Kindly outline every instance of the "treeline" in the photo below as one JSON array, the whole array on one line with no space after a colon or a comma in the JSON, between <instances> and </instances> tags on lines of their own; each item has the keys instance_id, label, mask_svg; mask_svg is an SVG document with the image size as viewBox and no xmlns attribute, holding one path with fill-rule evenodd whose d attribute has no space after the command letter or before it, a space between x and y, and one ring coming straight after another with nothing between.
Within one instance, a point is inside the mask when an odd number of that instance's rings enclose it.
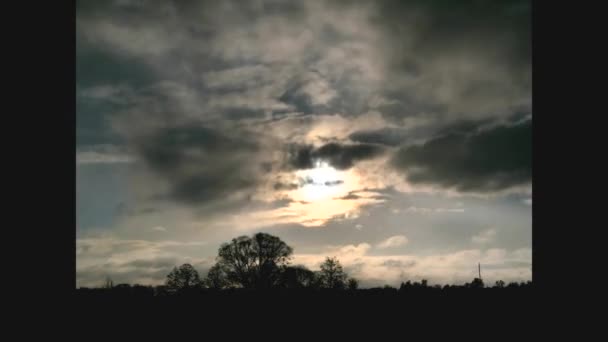
<instances>
[{"instance_id":1,"label":"treeline","mask_svg":"<svg viewBox=\"0 0 608 342\"><path fill-rule=\"evenodd\" d=\"M266 291L306 294L304 293L328 293L334 295L339 293L350 294L393 294L455 292L475 292L479 290L494 292L504 292L515 291L520 292L525 289L530 289L532 285L531 281L525 282L512 282L502 286L497 285L489 286L473 285L483 283L476 277L472 282L461 285L425 285L424 280L421 282L409 282L403 283L398 287L386 285L382 287L376 287L361 289L345 288L341 290L331 289L319 287L282 288L278 287ZM116 285L98 287L94 288L82 287L76 290L81 294L119 294L141 296L162 296L183 295L206 294L240 294L255 293L258 289L234 288L228 288L220 290L203 286L180 289L176 291L165 285L152 286L146 285L121 283Z\"/></svg>"},{"instance_id":2,"label":"treeline","mask_svg":"<svg viewBox=\"0 0 608 342\"><path fill-rule=\"evenodd\" d=\"M366 289L358 289L359 282L345 273L339 261L333 257L327 257L318 271L312 271L301 265L292 266L287 264L294 250L278 237L263 233L257 233L251 237L241 236L221 245L219 249L216 264L210 268L205 277L201 277L196 269L188 263L175 268L168 274L164 285L154 286L120 284L114 285L110 278L99 288L79 288L78 293L106 293L151 296L167 296L179 294L230 293L247 293L253 291L293 292L356 293L383 293L390 294L414 292L439 292L484 289L523 289L531 287L531 282L520 283L512 282L508 284L500 280L487 287L480 278L475 278L472 282L461 285L429 285L425 279L420 282L402 282L399 288L388 286Z\"/></svg>"}]
</instances>

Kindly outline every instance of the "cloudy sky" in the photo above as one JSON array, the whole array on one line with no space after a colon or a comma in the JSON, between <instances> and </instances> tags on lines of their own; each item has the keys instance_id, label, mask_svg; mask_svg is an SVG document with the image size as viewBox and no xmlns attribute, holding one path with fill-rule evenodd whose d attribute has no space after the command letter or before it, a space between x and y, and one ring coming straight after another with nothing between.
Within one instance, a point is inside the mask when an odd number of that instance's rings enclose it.
<instances>
[{"instance_id":1,"label":"cloudy sky","mask_svg":"<svg viewBox=\"0 0 608 342\"><path fill-rule=\"evenodd\" d=\"M325 256L335 256L364 287L428 279L429 283L462 283L474 279L480 261L485 282L531 280L531 82L530 5L528 1L184 1L117 0L113 1L77 1L77 286L100 286L107 275L117 283L160 284L173 266L191 262L203 275L213 263L220 244L234 237L261 231L279 236L295 249L293 263L316 269Z\"/></svg>"}]
</instances>

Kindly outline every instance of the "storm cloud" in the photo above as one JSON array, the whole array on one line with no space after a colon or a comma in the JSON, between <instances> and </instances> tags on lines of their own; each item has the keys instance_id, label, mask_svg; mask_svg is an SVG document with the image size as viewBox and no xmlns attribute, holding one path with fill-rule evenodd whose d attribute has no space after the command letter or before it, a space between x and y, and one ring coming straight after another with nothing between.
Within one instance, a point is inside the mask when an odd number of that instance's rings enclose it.
<instances>
[{"instance_id":1,"label":"storm cloud","mask_svg":"<svg viewBox=\"0 0 608 342\"><path fill-rule=\"evenodd\" d=\"M256 185L263 170L262 161L255 157L261 149L254 137L243 132L235 134L206 127L193 125L188 125L160 130L142 138L138 142L138 150L147 165L171 183L170 196L177 201L187 203L200 203L224 197L228 194L250 189Z\"/></svg>"},{"instance_id":2,"label":"storm cloud","mask_svg":"<svg viewBox=\"0 0 608 342\"><path fill-rule=\"evenodd\" d=\"M392 128L387 127L375 130L370 130L356 131L349 135L350 139L357 142L381 144L389 146L396 146L402 144L408 137L408 133L406 130L398 128Z\"/></svg>"},{"instance_id":3,"label":"storm cloud","mask_svg":"<svg viewBox=\"0 0 608 342\"><path fill-rule=\"evenodd\" d=\"M468 135L464 134L451 134L434 139L420 146L405 147L396 152L392 160L392 166L406 173L408 182L434 184L445 187L453 187L462 191L478 191L485 192L505 189L510 187L530 183L531 177L532 157L531 153L532 135L532 122L529 120L523 123L512 126L500 126Z\"/></svg>"}]
</instances>

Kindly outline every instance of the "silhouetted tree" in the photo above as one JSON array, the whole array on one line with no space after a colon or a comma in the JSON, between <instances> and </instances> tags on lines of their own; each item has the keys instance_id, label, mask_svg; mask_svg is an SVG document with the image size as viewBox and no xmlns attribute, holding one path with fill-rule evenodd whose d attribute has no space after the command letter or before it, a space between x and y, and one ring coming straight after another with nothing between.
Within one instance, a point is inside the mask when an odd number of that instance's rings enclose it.
<instances>
[{"instance_id":1,"label":"silhouetted tree","mask_svg":"<svg viewBox=\"0 0 608 342\"><path fill-rule=\"evenodd\" d=\"M146 286L138 284L136 284L131 287L131 293L136 294L134 295L149 296L153 296L154 294L154 288L150 286Z\"/></svg>"},{"instance_id":2,"label":"silhouetted tree","mask_svg":"<svg viewBox=\"0 0 608 342\"><path fill-rule=\"evenodd\" d=\"M297 265L299 266L289 266L284 268L281 273L280 277L279 286L287 288L307 288L314 287L315 283L315 273L303 266Z\"/></svg>"},{"instance_id":3,"label":"silhouetted tree","mask_svg":"<svg viewBox=\"0 0 608 342\"><path fill-rule=\"evenodd\" d=\"M483 281L479 278L474 278L474 280L469 284L465 284L469 286L466 287L475 288L483 288L484 286L484 285Z\"/></svg>"},{"instance_id":4,"label":"silhouetted tree","mask_svg":"<svg viewBox=\"0 0 608 342\"><path fill-rule=\"evenodd\" d=\"M406 283L402 282L400 286L399 291L404 291L408 290L412 288L412 284L410 280L409 279Z\"/></svg>"},{"instance_id":5,"label":"silhouetted tree","mask_svg":"<svg viewBox=\"0 0 608 342\"><path fill-rule=\"evenodd\" d=\"M314 289L320 289L324 287L322 271L313 271L313 279L312 283L310 287Z\"/></svg>"},{"instance_id":6,"label":"silhouetted tree","mask_svg":"<svg viewBox=\"0 0 608 342\"><path fill-rule=\"evenodd\" d=\"M166 285L159 285L154 288L154 295L157 296L165 296L170 294L170 292L167 287Z\"/></svg>"},{"instance_id":7,"label":"silhouetted tree","mask_svg":"<svg viewBox=\"0 0 608 342\"><path fill-rule=\"evenodd\" d=\"M325 261L321 265L321 271L320 273L322 285L324 288L337 289L342 289L345 287L345 283L347 276L339 262L336 258L327 257Z\"/></svg>"},{"instance_id":8,"label":"silhouetted tree","mask_svg":"<svg viewBox=\"0 0 608 342\"><path fill-rule=\"evenodd\" d=\"M349 290L357 290L358 288L359 283L358 282L355 278L349 278L347 282L347 286Z\"/></svg>"},{"instance_id":9,"label":"silhouetted tree","mask_svg":"<svg viewBox=\"0 0 608 342\"><path fill-rule=\"evenodd\" d=\"M167 275L166 285L168 291L172 293L179 292L187 291L193 289L199 288L202 286L202 282L197 271L192 265L188 264L182 264L179 268L175 267L174 268L171 273Z\"/></svg>"},{"instance_id":10,"label":"silhouetted tree","mask_svg":"<svg viewBox=\"0 0 608 342\"><path fill-rule=\"evenodd\" d=\"M100 294L106 297L108 293L122 295L166 296L177 292L181 293L199 289L205 286L215 289L223 289L236 287L253 288L263 288L280 287L290 289L306 288L313 289L321 288L358 290L359 283L356 279L348 277L336 257L327 257L320 267L320 271L312 271L303 266L287 266L293 249L277 237L260 232L251 237L241 236L221 245L218 252L217 263L210 268L203 282L198 273L191 264L184 264L173 269L167 276L165 284L153 287L149 286L122 284L115 285L109 277L99 287L93 288L80 287L78 290L80 294L93 295ZM481 278L474 278L472 282L461 285L429 285L426 279L413 283L409 280L400 284L399 291L403 295L411 289L413 293L448 291L451 295L460 293L460 289L480 289L485 287ZM530 293L528 289L532 286L532 281L511 282L505 286L505 281L497 280L494 287L498 289L506 288L511 290L492 291L489 293L509 293L518 289L524 293ZM356 293L389 295L399 292L394 287L386 286L362 290ZM234 290L229 292L246 294L250 291Z\"/></svg>"},{"instance_id":11,"label":"silhouetted tree","mask_svg":"<svg viewBox=\"0 0 608 342\"><path fill-rule=\"evenodd\" d=\"M276 285L282 267L286 265L293 250L284 242L277 237L263 233L257 233L252 238L245 236L238 237L234 239L229 243L222 244L218 253L218 263L226 273L226 279L232 284L248 288L256 287L261 288L268 288Z\"/></svg>"},{"instance_id":12,"label":"silhouetted tree","mask_svg":"<svg viewBox=\"0 0 608 342\"><path fill-rule=\"evenodd\" d=\"M228 287L230 284L227 278L227 272L223 269L221 264L216 264L210 268L206 277L203 283L208 287L214 289L222 289Z\"/></svg>"}]
</instances>

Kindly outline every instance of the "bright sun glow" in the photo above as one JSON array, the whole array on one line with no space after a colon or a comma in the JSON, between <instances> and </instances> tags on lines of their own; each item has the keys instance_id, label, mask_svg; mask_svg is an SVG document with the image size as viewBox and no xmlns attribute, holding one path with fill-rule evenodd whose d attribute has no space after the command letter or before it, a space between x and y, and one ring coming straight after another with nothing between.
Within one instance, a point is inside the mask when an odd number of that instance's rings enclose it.
<instances>
[{"instance_id":1,"label":"bright sun glow","mask_svg":"<svg viewBox=\"0 0 608 342\"><path fill-rule=\"evenodd\" d=\"M315 161L315 168L307 170L300 170L296 172L296 175L304 185L298 190L302 195L304 201L317 201L332 198L342 193L344 189L345 181L344 173L333 168L327 162L319 161Z\"/></svg>"},{"instance_id":2,"label":"bright sun glow","mask_svg":"<svg viewBox=\"0 0 608 342\"><path fill-rule=\"evenodd\" d=\"M330 219L355 219L361 214L360 210L362 206L385 202L383 198L377 198L377 192L362 190L368 187L362 181L355 167L343 171L334 169L326 162L316 160L314 168L306 170L299 170L289 176L295 178L296 182L291 183L295 188L280 194L291 200L287 206L240 215L234 215L228 226L238 226L244 230L270 225L296 223L308 227L323 227ZM357 192L352 196L347 196L354 192Z\"/></svg>"}]
</instances>

